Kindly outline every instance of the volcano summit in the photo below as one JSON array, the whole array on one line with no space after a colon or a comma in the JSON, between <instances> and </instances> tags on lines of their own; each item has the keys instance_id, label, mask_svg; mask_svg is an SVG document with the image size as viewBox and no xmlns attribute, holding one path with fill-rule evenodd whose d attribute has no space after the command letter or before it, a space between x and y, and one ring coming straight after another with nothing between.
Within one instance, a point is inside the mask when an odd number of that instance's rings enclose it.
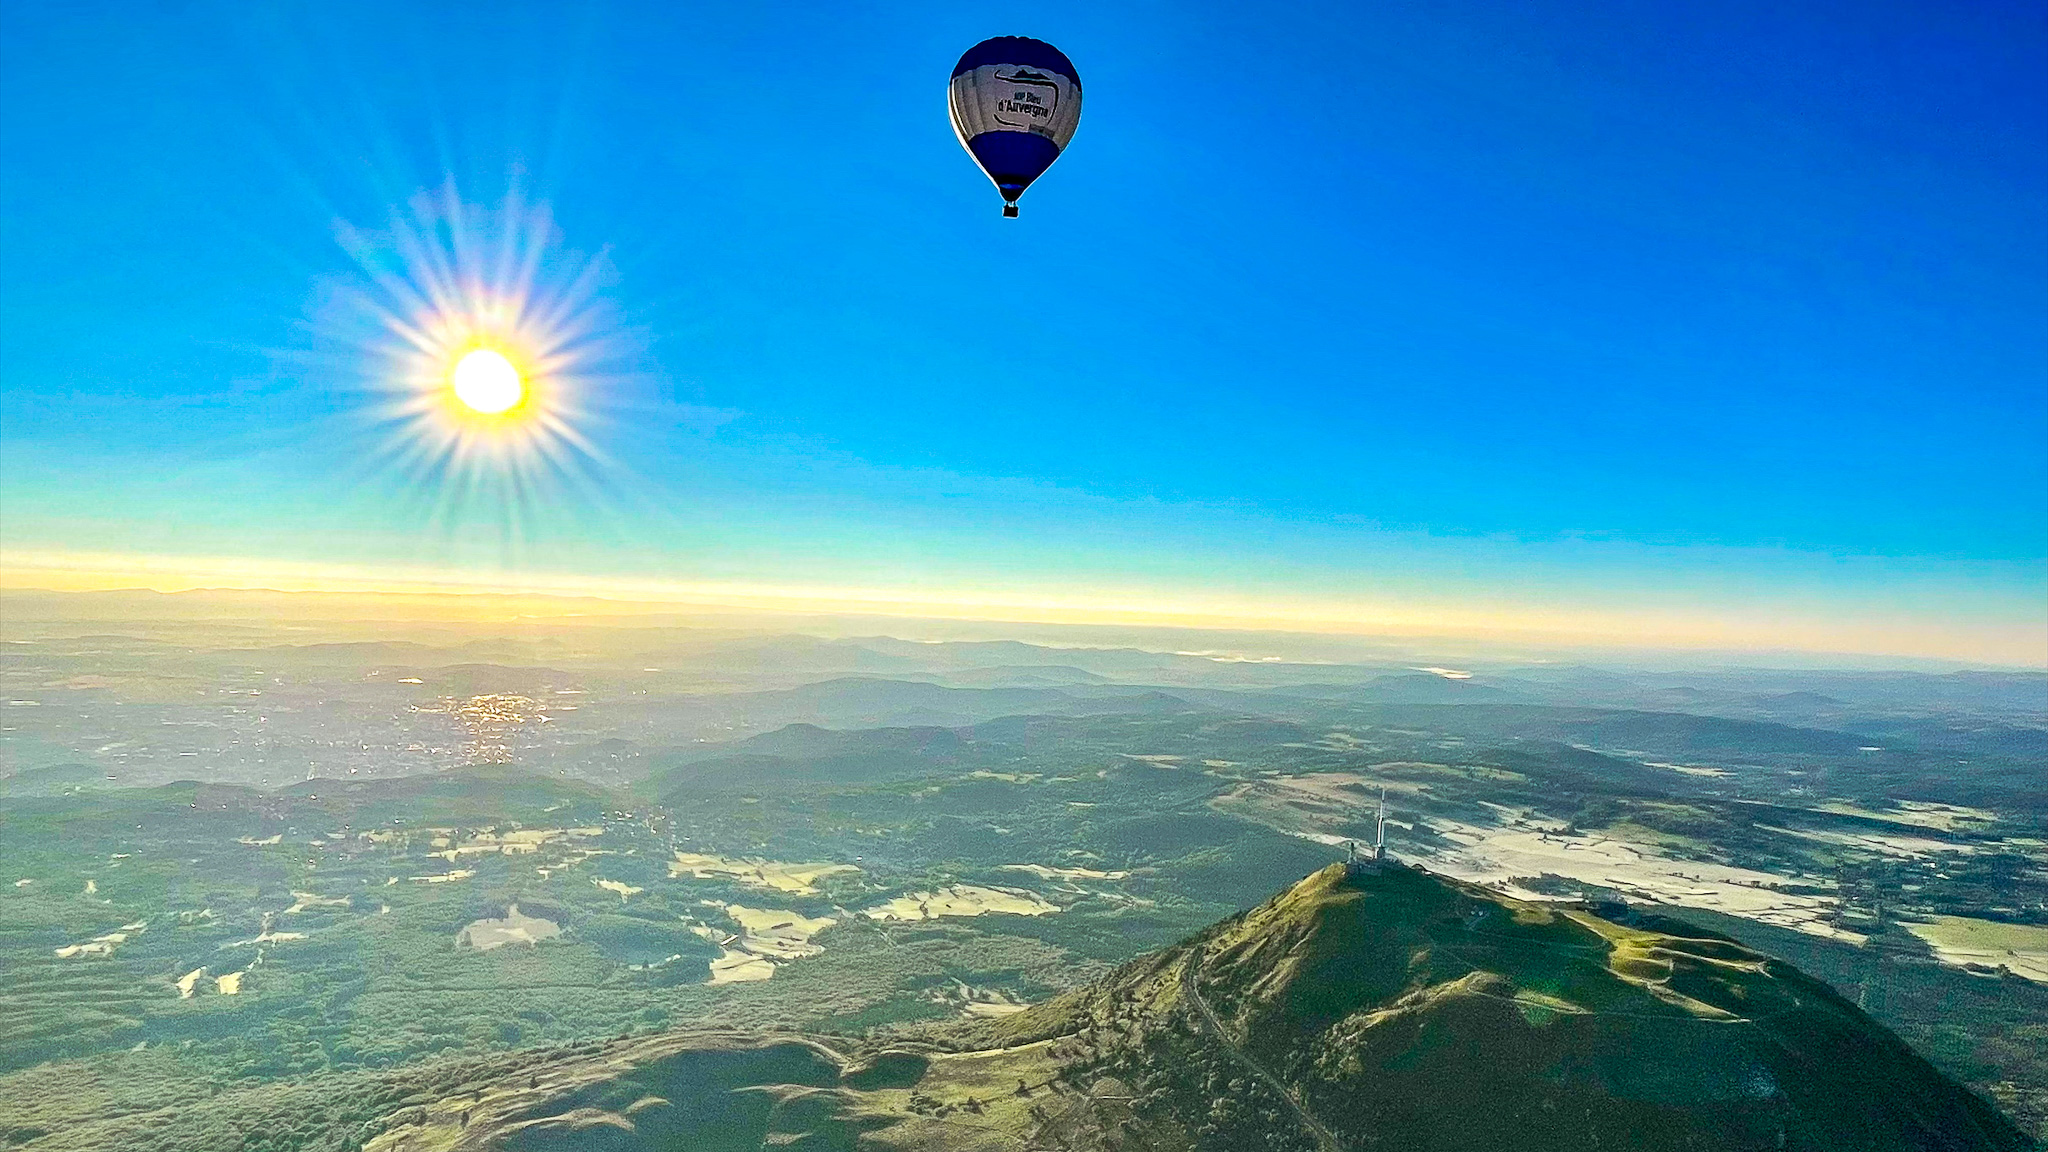
<instances>
[{"instance_id":1,"label":"volcano summit","mask_svg":"<svg viewBox=\"0 0 2048 1152\"><path fill-rule=\"evenodd\" d=\"M1855 1006L1788 965L1675 919L1521 901L1407 866L1373 872L1332 865L1262 905L1046 1003L1001 1019L901 1031L859 1045L821 1036L670 1033L577 1055L388 1129L371 1148L634 1149L779 1145L820 1149L1151 1150L1579 1150L1593 1148L1957 1152L2034 1146L1987 1103L1944 1076Z\"/></svg>"}]
</instances>

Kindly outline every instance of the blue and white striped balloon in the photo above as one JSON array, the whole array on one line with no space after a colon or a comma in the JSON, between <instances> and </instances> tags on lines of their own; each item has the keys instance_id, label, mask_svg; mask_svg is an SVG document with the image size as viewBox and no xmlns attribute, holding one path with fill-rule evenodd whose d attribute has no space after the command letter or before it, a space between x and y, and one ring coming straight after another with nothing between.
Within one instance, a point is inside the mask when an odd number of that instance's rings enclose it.
<instances>
[{"instance_id":1,"label":"blue and white striped balloon","mask_svg":"<svg viewBox=\"0 0 2048 1152\"><path fill-rule=\"evenodd\" d=\"M1020 37L996 37L977 44L963 55L953 72L949 88L949 112L957 136L1004 196L1004 217L1017 216L1016 200L1060 155L1078 127L1082 95L1079 75L1069 59L1055 47L1037 40Z\"/></svg>"}]
</instances>

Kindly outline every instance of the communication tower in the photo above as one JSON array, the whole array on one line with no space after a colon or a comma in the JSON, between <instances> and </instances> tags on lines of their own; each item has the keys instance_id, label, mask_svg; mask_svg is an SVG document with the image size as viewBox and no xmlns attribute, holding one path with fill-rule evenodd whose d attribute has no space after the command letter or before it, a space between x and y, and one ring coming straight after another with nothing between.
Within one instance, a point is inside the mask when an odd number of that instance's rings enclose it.
<instances>
[{"instance_id":1,"label":"communication tower","mask_svg":"<svg viewBox=\"0 0 2048 1152\"><path fill-rule=\"evenodd\" d=\"M1376 817L1375 841L1366 852L1362 852L1360 842L1355 840L1346 841L1348 852L1346 867L1348 875L1377 874L1387 861L1385 832L1386 818L1385 791L1383 787Z\"/></svg>"}]
</instances>

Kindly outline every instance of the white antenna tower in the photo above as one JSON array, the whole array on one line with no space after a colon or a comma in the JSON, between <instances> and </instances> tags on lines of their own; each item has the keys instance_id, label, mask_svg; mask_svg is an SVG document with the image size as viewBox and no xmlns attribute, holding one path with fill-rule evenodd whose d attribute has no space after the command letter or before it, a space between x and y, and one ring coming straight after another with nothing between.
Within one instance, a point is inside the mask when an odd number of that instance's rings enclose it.
<instances>
[{"instance_id":1,"label":"white antenna tower","mask_svg":"<svg viewBox=\"0 0 2048 1152\"><path fill-rule=\"evenodd\" d=\"M1383 861L1385 856L1386 809L1386 790L1382 786L1376 823L1376 841L1374 847L1374 861Z\"/></svg>"},{"instance_id":2,"label":"white antenna tower","mask_svg":"<svg viewBox=\"0 0 2048 1152\"><path fill-rule=\"evenodd\" d=\"M1382 788L1376 819L1375 839L1369 855L1360 854L1360 842L1355 840L1345 841L1348 851L1346 866L1347 874L1378 873L1386 858L1385 843L1386 820L1385 789Z\"/></svg>"}]
</instances>

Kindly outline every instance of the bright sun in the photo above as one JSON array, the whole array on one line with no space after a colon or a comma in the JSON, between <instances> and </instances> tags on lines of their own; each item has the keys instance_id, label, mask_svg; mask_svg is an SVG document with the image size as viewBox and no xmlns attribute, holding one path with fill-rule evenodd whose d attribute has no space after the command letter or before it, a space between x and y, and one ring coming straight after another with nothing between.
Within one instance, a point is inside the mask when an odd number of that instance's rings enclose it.
<instances>
[{"instance_id":1,"label":"bright sun","mask_svg":"<svg viewBox=\"0 0 2048 1152\"><path fill-rule=\"evenodd\" d=\"M481 347L465 353L456 364L451 375L451 384L456 397L467 407L481 414L502 414L520 404L526 391L520 372L506 356L493 348Z\"/></svg>"}]
</instances>

